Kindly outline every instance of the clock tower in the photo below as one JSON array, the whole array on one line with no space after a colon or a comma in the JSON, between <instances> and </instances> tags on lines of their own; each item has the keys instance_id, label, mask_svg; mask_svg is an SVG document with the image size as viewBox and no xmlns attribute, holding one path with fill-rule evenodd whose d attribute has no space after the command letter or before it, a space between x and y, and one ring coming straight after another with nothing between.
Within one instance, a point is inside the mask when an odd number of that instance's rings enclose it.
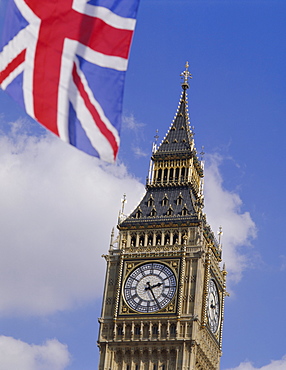
<instances>
[{"instance_id":1,"label":"clock tower","mask_svg":"<svg viewBox=\"0 0 286 370\"><path fill-rule=\"evenodd\" d=\"M221 248L212 231L203 212L203 184L204 168L195 148L193 133L190 127L187 105L187 96L188 82L191 77L187 64L183 74L182 92L176 116L160 146L154 145L146 187L146 193L136 208L128 217L120 216L118 224L119 235L115 242L112 237L109 253L104 256L107 262L107 267L98 343L100 350L99 370L219 370L221 352L226 272L221 266Z\"/></svg>"}]
</instances>

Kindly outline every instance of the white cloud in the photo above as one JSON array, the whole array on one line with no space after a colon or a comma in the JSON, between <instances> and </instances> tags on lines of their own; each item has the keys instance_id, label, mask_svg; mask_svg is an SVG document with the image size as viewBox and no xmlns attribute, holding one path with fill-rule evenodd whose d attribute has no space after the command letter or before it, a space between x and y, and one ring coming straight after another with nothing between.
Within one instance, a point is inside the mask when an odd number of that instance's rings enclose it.
<instances>
[{"instance_id":1,"label":"white cloud","mask_svg":"<svg viewBox=\"0 0 286 370\"><path fill-rule=\"evenodd\" d=\"M126 129L124 128L131 130L136 131L141 128L145 126L145 124L143 123L138 122L135 118L133 114L132 113L128 115L123 115L122 120L123 129Z\"/></svg>"},{"instance_id":2,"label":"white cloud","mask_svg":"<svg viewBox=\"0 0 286 370\"><path fill-rule=\"evenodd\" d=\"M284 355L281 360L277 360L273 361L272 360L270 364L257 368L259 367L254 367L251 362L245 362L241 363L238 367L229 369L227 370L285 370L286 368L286 355Z\"/></svg>"},{"instance_id":3,"label":"white cloud","mask_svg":"<svg viewBox=\"0 0 286 370\"><path fill-rule=\"evenodd\" d=\"M80 152L50 135L46 137L35 138L18 131L19 122L11 127L10 138L4 135L0 136L0 219L1 241L0 276L0 315L43 315L66 309L90 300L101 294L105 272L105 261L100 256L108 251L111 229L116 223L122 195L126 192L129 207L134 207L144 191L143 185L128 175L124 166L102 165L99 161Z\"/></svg>"},{"instance_id":4,"label":"white cloud","mask_svg":"<svg viewBox=\"0 0 286 370\"><path fill-rule=\"evenodd\" d=\"M0 227L1 235L0 284L0 315L46 315L79 305L101 296L105 271L105 262L100 256L106 253L109 247L111 229L116 223L122 195L126 192L128 201L125 211L126 214L138 204L144 192L144 186L129 175L123 165L104 165L97 160L78 151L50 135L39 137L28 136L18 129L22 122L12 125L9 135L0 136ZM240 251L240 246L247 245L255 233L255 226L249 214L240 212L241 201L238 195L223 189L218 159L215 157L206 171L206 211L213 230L217 230L221 224L224 228L224 259L227 264L227 269L234 278L238 279L246 263L246 259Z\"/></svg>"},{"instance_id":5,"label":"white cloud","mask_svg":"<svg viewBox=\"0 0 286 370\"><path fill-rule=\"evenodd\" d=\"M43 345L31 345L22 341L12 338L13 337L0 336L0 369L3 370L19 369L24 370L63 370L68 366L71 361L71 357L66 346L55 339L46 341Z\"/></svg>"},{"instance_id":6,"label":"white cloud","mask_svg":"<svg viewBox=\"0 0 286 370\"><path fill-rule=\"evenodd\" d=\"M136 157L147 157L148 155L148 153L144 152L140 147L136 146L132 146L132 150L134 153Z\"/></svg>"},{"instance_id":7,"label":"white cloud","mask_svg":"<svg viewBox=\"0 0 286 370\"><path fill-rule=\"evenodd\" d=\"M144 133L141 129L146 125L143 123L141 123L137 121L132 113L128 115L124 115L122 118L122 129L125 130L126 136L125 134L125 139L127 139L131 144L131 149L134 154L136 158L144 157L148 156L148 153L141 148L140 145L142 145L142 141L144 141Z\"/></svg>"},{"instance_id":8,"label":"white cloud","mask_svg":"<svg viewBox=\"0 0 286 370\"><path fill-rule=\"evenodd\" d=\"M216 155L207 157L208 164L205 170L205 211L207 215L207 219L212 227L214 232L218 231L219 227L223 226L223 259L226 264L226 268L229 273L228 281L238 281L241 277L241 273L246 267L248 261L244 253L246 251L240 247L250 246L250 242L256 236L256 229L255 224L251 218L249 212L241 212L242 201L238 194L227 190L223 188L223 180L219 170L219 166L222 159Z\"/></svg>"}]
</instances>

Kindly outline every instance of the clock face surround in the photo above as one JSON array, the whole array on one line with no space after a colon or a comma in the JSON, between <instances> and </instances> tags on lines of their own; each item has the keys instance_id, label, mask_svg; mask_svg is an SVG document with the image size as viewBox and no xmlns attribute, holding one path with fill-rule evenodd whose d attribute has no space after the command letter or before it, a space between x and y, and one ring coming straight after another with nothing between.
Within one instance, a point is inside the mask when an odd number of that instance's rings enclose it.
<instances>
[{"instance_id":1,"label":"clock face surround","mask_svg":"<svg viewBox=\"0 0 286 370\"><path fill-rule=\"evenodd\" d=\"M218 289L216 284L214 280L210 279L208 288L207 301L207 314L209 326L212 333L215 333L218 329L219 325L220 311L220 306Z\"/></svg>"},{"instance_id":2,"label":"clock face surround","mask_svg":"<svg viewBox=\"0 0 286 370\"><path fill-rule=\"evenodd\" d=\"M131 309L140 313L151 313L159 311L168 305L174 296L177 288L177 282L174 274L170 267L162 263L156 262L149 262L140 265L133 270L128 276L125 282L123 290L124 297L127 304Z\"/></svg>"}]
</instances>

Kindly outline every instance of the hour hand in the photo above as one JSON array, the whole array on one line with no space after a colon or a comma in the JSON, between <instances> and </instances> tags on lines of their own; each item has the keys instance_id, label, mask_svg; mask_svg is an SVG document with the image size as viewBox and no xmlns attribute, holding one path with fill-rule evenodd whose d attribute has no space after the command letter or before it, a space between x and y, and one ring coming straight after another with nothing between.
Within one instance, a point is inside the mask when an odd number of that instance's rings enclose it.
<instances>
[{"instance_id":1,"label":"hour hand","mask_svg":"<svg viewBox=\"0 0 286 370\"><path fill-rule=\"evenodd\" d=\"M162 282L158 282L158 283L154 285L151 287L152 289L156 287L160 287L163 283Z\"/></svg>"}]
</instances>

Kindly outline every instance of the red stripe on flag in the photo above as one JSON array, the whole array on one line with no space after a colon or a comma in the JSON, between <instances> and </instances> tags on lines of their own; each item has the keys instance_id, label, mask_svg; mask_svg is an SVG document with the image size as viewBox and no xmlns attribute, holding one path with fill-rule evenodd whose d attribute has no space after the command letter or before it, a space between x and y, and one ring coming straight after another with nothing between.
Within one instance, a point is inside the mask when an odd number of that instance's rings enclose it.
<instances>
[{"instance_id":1,"label":"red stripe on flag","mask_svg":"<svg viewBox=\"0 0 286 370\"><path fill-rule=\"evenodd\" d=\"M109 142L113 150L114 159L115 159L119 148L115 138L112 132L107 128L105 123L101 120L100 116L97 111L93 104L92 104L86 91L85 90L84 86L81 81L76 69L75 63L73 69L72 73L74 81L87 108L91 114L96 124L100 131L106 138Z\"/></svg>"},{"instance_id":2,"label":"red stripe on flag","mask_svg":"<svg viewBox=\"0 0 286 370\"><path fill-rule=\"evenodd\" d=\"M25 49L13 59L1 73L0 71L0 84L14 71L17 67L23 63L25 59L26 49Z\"/></svg>"}]
</instances>

